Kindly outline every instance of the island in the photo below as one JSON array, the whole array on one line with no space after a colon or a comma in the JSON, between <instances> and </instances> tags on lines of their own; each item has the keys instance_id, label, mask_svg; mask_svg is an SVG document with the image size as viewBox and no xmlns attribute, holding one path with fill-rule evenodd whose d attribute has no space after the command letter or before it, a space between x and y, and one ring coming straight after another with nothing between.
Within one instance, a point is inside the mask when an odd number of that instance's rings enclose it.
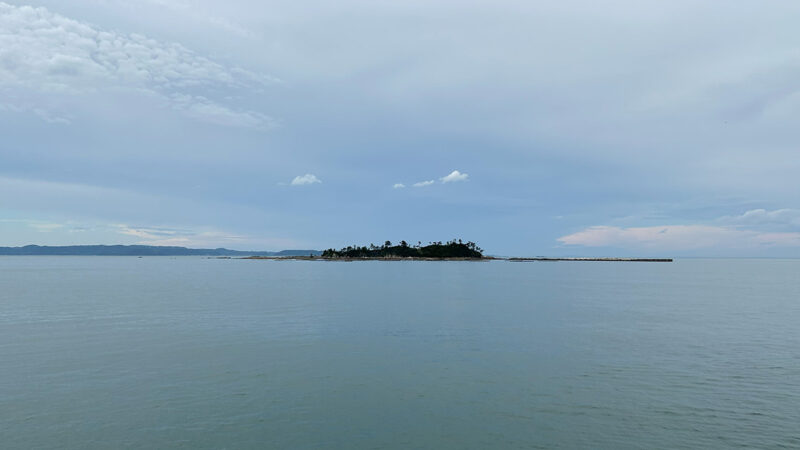
<instances>
[{"instance_id":1,"label":"island","mask_svg":"<svg viewBox=\"0 0 800 450\"><path fill-rule=\"evenodd\" d=\"M483 250L473 242L464 242L459 239L454 239L445 243L440 242L432 242L423 246L420 241L415 245L410 245L404 240L394 246L391 241L386 240L382 246L371 244L367 246L350 246L337 250L331 248L323 251L321 257L325 259L428 259L439 260L446 259L477 260L483 258Z\"/></svg>"}]
</instances>

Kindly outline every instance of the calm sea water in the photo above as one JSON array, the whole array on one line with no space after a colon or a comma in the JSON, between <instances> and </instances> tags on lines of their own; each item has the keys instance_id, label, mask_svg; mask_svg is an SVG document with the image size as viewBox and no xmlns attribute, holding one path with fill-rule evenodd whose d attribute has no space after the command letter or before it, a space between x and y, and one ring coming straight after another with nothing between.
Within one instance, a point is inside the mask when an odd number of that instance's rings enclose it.
<instances>
[{"instance_id":1,"label":"calm sea water","mask_svg":"<svg viewBox=\"0 0 800 450\"><path fill-rule=\"evenodd\" d=\"M469 448L661 448L800 447L800 260L679 260L673 263L288 262L152 257L0 257L0 447L13 449L222 448L464 449Z\"/></svg>"}]
</instances>

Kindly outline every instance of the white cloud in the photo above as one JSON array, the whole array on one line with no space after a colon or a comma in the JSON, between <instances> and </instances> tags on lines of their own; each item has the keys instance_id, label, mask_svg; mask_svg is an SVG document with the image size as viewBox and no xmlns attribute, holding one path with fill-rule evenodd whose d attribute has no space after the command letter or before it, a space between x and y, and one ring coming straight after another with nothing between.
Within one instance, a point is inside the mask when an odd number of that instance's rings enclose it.
<instances>
[{"instance_id":1,"label":"white cloud","mask_svg":"<svg viewBox=\"0 0 800 450\"><path fill-rule=\"evenodd\" d=\"M197 230L161 227L140 227L121 224L113 225L119 234L135 237L141 239L135 244L143 245L164 246L207 247L216 248L228 245L239 246L250 239L246 236L213 230Z\"/></svg>"},{"instance_id":2,"label":"white cloud","mask_svg":"<svg viewBox=\"0 0 800 450\"><path fill-rule=\"evenodd\" d=\"M236 67L227 67L195 53L179 44L162 42L137 34L126 35L106 30L53 13L46 9L27 6L15 6L0 2L0 86L10 87L24 100L6 98L4 103L25 110L30 110L47 122L65 123L69 120L48 110L58 96L77 97L83 94L117 90L144 91L160 96L176 109L193 118L221 125L268 129L273 121L266 115L250 111L237 111L221 104L222 98L215 100L191 93L198 90L256 89L277 80ZM38 96L37 104L32 104L30 99Z\"/></svg>"},{"instance_id":3,"label":"white cloud","mask_svg":"<svg viewBox=\"0 0 800 450\"><path fill-rule=\"evenodd\" d=\"M441 183L447 183L451 182L464 181L468 179L468 174L459 172L458 170L455 170L446 176L440 178ZM435 184L435 180L425 180L412 184L412 187L426 187ZM402 183L397 183L392 186L396 189L407 187Z\"/></svg>"},{"instance_id":4,"label":"white cloud","mask_svg":"<svg viewBox=\"0 0 800 450\"><path fill-rule=\"evenodd\" d=\"M313 184L317 183L321 183L322 181L312 174L306 174L301 176L297 176L292 180L290 184L294 186Z\"/></svg>"},{"instance_id":5,"label":"white cloud","mask_svg":"<svg viewBox=\"0 0 800 450\"><path fill-rule=\"evenodd\" d=\"M181 111L186 115L198 120L219 125L245 128L260 129L268 129L276 127L276 121L272 118L268 116L254 111L240 110L234 110L220 104L213 102L202 96L196 96L181 94L176 94L171 96L173 109Z\"/></svg>"},{"instance_id":6,"label":"white cloud","mask_svg":"<svg viewBox=\"0 0 800 450\"><path fill-rule=\"evenodd\" d=\"M662 226L624 228L607 226L595 226L557 239L561 244L591 247L613 247L668 250L688 250L706 248L744 249L766 247L800 247L800 232L782 233L770 233L725 226L695 225L666 225Z\"/></svg>"},{"instance_id":7,"label":"white cloud","mask_svg":"<svg viewBox=\"0 0 800 450\"><path fill-rule=\"evenodd\" d=\"M67 117L63 115L59 115L55 114L51 111L28 104L4 103L0 103L0 112L6 111L15 113L30 112L45 122L51 124L58 124L67 125L71 123L71 120Z\"/></svg>"},{"instance_id":8,"label":"white cloud","mask_svg":"<svg viewBox=\"0 0 800 450\"><path fill-rule=\"evenodd\" d=\"M178 230L166 228L154 227L137 227L120 224L114 225L118 229L118 233L144 239L153 240L166 238L186 233L186 230Z\"/></svg>"},{"instance_id":9,"label":"white cloud","mask_svg":"<svg viewBox=\"0 0 800 450\"><path fill-rule=\"evenodd\" d=\"M191 248L220 248L218 247L252 250L298 248L299 243L291 239L255 237L212 229L196 229L147 226L143 227L131 226L123 224L111 225L117 233L138 238L135 244L141 245L164 246L181 246Z\"/></svg>"},{"instance_id":10,"label":"white cloud","mask_svg":"<svg viewBox=\"0 0 800 450\"><path fill-rule=\"evenodd\" d=\"M31 222L27 225L39 232L49 233L62 228L65 226L62 224L55 223L35 222Z\"/></svg>"},{"instance_id":11,"label":"white cloud","mask_svg":"<svg viewBox=\"0 0 800 450\"><path fill-rule=\"evenodd\" d=\"M764 209L755 209L747 211L743 214L738 216L727 216L720 219L721 221L733 224L754 225L781 225L800 226L800 210L794 209L781 209L769 211Z\"/></svg>"},{"instance_id":12,"label":"white cloud","mask_svg":"<svg viewBox=\"0 0 800 450\"><path fill-rule=\"evenodd\" d=\"M135 244L140 245L165 246L181 246L191 248L217 248L221 247L247 250L286 249L297 248L304 245L292 239L254 237L245 235L212 229L199 229L160 227L147 226L143 227L132 226L121 224L111 225L117 233L138 238Z\"/></svg>"},{"instance_id":13,"label":"white cloud","mask_svg":"<svg viewBox=\"0 0 800 450\"><path fill-rule=\"evenodd\" d=\"M201 24L206 28L212 26L226 33L232 33L243 38L253 38L258 36L258 33L231 19L220 16L219 11L209 11L196 1L176 0L143 0L139 2L131 2L128 0L113 0L117 3L128 10L130 14L140 13L142 9L142 2L150 4L160 9L159 12L163 14L165 9L174 15L186 19L193 19ZM107 2L112 0L101 0Z\"/></svg>"},{"instance_id":14,"label":"white cloud","mask_svg":"<svg viewBox=\"0 0 800 450\"><path fill-rule=\"evenodd\" d=\"M439 179L443 183L455 182L462 181L466 181L468 178L468 174L459 172L458 170L454 170L448 175Z\"/></svg>"}]
</instances>

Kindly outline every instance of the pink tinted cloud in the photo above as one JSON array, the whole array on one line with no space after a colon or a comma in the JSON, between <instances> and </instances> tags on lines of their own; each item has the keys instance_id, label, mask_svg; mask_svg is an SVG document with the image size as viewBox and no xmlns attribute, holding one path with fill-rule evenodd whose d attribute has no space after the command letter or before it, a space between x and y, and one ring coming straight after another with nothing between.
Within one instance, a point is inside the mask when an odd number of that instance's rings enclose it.
<instances>
[{"instance_id":1,"label":"pink tinted cloud","mask_svg":"<svg viewBox=\"0 0 800 450\"><path fill-rule=\"evenodd\" d=\"M666 225L662 226L624 228L608 226L595 226L558 238L561 244L590 247L613 247L659 249L674 249L723 248L786 247L800 246L800 233L795 232L777 233L768 233L722 226L696 225Z\"/></svg>"}]
</instances>

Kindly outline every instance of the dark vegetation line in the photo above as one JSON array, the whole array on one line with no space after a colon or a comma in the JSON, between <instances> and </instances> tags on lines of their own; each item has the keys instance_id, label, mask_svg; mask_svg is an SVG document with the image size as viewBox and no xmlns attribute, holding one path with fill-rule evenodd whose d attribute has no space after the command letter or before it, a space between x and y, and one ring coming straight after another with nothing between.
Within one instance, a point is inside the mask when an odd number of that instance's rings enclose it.
<instances>
[{"instance_id":1,"label":"dark vegetation line","mask_svg":"<svg viewBox=\"0 0 800 450\"><path fill-rule=\"evenodd\" d=\"M398 245L392 245L392 242L387 240L381 247L371 244L367 246L350 246L337 250L331 248L323 251L322 257L327 259L348 258L472 258L479 259L483 257L483 250L472 241L464 243L460 238L444 243L440 242L431 242L425 246L420 242L413 246L402 240Z\"/></svg>"}]
</instances>

